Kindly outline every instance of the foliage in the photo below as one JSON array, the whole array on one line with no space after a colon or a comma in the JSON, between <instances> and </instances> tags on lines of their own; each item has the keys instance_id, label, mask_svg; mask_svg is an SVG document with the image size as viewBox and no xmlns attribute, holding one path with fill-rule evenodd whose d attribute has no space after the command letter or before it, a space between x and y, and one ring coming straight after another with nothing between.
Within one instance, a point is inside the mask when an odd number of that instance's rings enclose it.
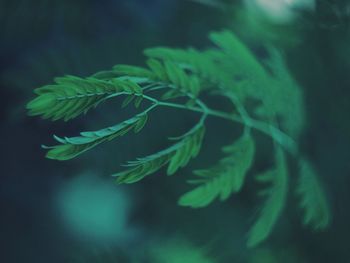
<instances>
[{"instance_id":1,"label":"foliage","mask_svg":"<svg viewBox=\"0 0 350 263\"><path fill-rule=\"evenodd\" d=\"M316 230L322 230L330 224L331 219L329 210L328 203L323 192L323 188L312 165L306 160L302 160L300 163L300 172L298 186L296 190L301 199L300 205L305 211L303 222L305 225L309 225Z\"/></svg>"},{"instance_id":2,"label":"foliage","mask_svg":"<svg viewBox=\"0 0 350 263\"><path fill-rule=\"evenodd\" d=\"M193 173L201 179L189 181L193 184L199 184L198 187L182 196L179 202L180 205L194 207L192 208L204 207L211 203L217 196L221 201L225 200L233 193L239 192L242 188L247 171L251 167L254 156L254 142L250 135L243 135L243 137L231 145L224 147L223 150L227 155L224 159L222 159L218 165L206 170L198 170Z\"/></svg>"},{"instance_id":3,"label":"foliage","mask_svg":"<svg viewBox=\"0 0 350 263\"><path fill-rule=\"evenodd\" d=\"M268 171L256 177L258 181L271 184L262 194L266 200L256 221L249 232L247 245L251 247L258 245L270 235L285 206L289 187L289 171L287 161L287 153L301 164L298 192L301 198L301 205L305 211L304 223L309 224L316 229L323 229L328 226L330 215L325 195L314 171L298 150L298 138L303 128L304 118L304 110L301 90L290 74L280 53L271 47L264 47L268 55L263 61L230 31L226 31L210 33L210 38L216 46L202 51L194 49L177 49L158 47L145 50L145 54L148 58L146 67L118 65L109 70L101 71L88 78L80 78L69 76L55 79L55 84L42 87L36 90L37 97L28 104L29 115L37 115L54 120L63 119L68 121L117 96L124 96L123 108L128 106L133 100L135 107L143 110L131 118L113 126L96 131L82 132L79 137L65 138L54 137L61 144L49 147L48 158L60 160L71 159L100 144L114 139L132 130L139 132L144 127L151 112L154 108L167 107L195 112L201 116L196 124L184 135L171 139L174 143L166 149L128 163L126 170L115 174L117 183L134 183L166 166L168 175L174 174L199 153L204 138L207 117L218 117L237 124L244 128L243 136L222 149L226 156L216 165L210 168L195 171L196 178L188 182L196 186L179 199L179 205L195 208L205 207L216 199L225 200L242 189L249 170L253 171L253 163L255 156L255 133L259 132L269 137L275 146L275 166ZM209 108L202 99L202 94L210 95L217 94L228 99L234 107L234 112L224 112ZM250 100L258 102L252 106Z\"/></svg>"},{"instance_id":4,"label":"foliage","mask_svg":"<svg viewBox=\"0 0 350 263\"><path fill-rule=\"evenodd\" d=\"M111 96L117 96L122 94L133 95L140 95L142 92L141 88L133 82L127 80L123 81L116 79L110 82L99 80L92 78L83 79L71 76L60 77L55 79L56 84L42 87L35 90L34 92L39 96L28 104L29 114L32 115L42 115L43 118L50 118L53 120L63 119L67 121L76 117L94 107L106 99Z\"/></svg>"},{"instance_id":5,"label":"foliage","mask_svg":"<svg viewBox=\"0 0 350 263\"><path fill-rule=\"evenodd\" d=\"M260 192L260 196L268 196L261 210L260 216L253 226L249 233L248 246L252 247L259 243L267 237L270 233L272 229L280 215L286 201L288 186L288 171L285 157L283 152L279 147L276 151L275 163L276 167L275 168L257 176L258 181L271 184L272 186Z\"/></svg>"},{"instance_id":6,"label":"foliage","mask_svg":"<svg viewBox=\"0 0 350 263\"><path fill-rule=\"evenodd\" d=\"M166 262L169 263L213 263L217 261L209 257L207 252L205 248L198 247L193 244L186 239L180 237L176 237L164 242L159 244L155 244L150 250L150 258L151 262L160 263Z\"/></svg>"}]
</instances>

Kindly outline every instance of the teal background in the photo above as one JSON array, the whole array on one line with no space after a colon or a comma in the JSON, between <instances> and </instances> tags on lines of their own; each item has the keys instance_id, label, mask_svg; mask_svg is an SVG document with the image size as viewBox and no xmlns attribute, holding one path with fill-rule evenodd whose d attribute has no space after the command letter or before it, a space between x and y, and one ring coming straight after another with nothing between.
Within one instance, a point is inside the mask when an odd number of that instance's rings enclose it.
<instances>
[{"instance_id":1,"label":"teal background","mask_svg":"<svg viewBox=\"0 0 350 263\"><path fill-rule=\"evenodd\" d=\"M175 47L206 47L210 44L206 37L209 31L230 28L240 35L253 47L260 46L240 15L240 1L231 1L232 7L225 12L186 0L115 0L97 1L39 0L35 1L15 0L0 0L0 160L1 164L0 203L0 262L155 262L152 258L154 254L184 254L183 249L167 251L167 246L201 250L209 262L241 262L256 263L285 262L350 262L350 213L349 209L350 157L350 48L349 3L345 1L318 1L315 13L305 14L291 26L270 27L279 36L271 42L283 50L291 72L304 90L307 115L307 126L301 140L302 148L316 166L327 190L333 214L333 223L327 232L314 234L300 224L299 211L293 197L269 240L261 247L251 251L245 248L246 232L252 223L259 199L254 195L257 188L253 181L249 181L243 192L224 203L217 202L205 209L193 210L176 206L177 198L189 188L184 181L191 176L191 170L215 163L220 157L220 147L237 137L241 129L223 121L211 119L201 155L178 174L170 178L162 171L135 185L115 186L108 175L120 170L120 164L163 148L167 145L166 137L180 134L188 129L197 119L197 115L173 110L155 111L142 134L128 136L100 147L70 162L57 162L44 159L45 152L40 148L41 144L52 144L52 135L74 135L83 130L95 129L119 122L132 114L132 110L121 110L117 101L68 123L46 121L26 116L25 105L33 96L32 89L52 82L53 77L68 74L84 77L117 64L130 64L143 65L142 49L160 45ZM215 98L209 103L217 107L226 108L225 102ZM206 262L202 259L195 260L187 263ZM263 150L256 160L263 159ZM259 138L259 144L264 145L264 140Z\"/></svg>"}]
</instances>

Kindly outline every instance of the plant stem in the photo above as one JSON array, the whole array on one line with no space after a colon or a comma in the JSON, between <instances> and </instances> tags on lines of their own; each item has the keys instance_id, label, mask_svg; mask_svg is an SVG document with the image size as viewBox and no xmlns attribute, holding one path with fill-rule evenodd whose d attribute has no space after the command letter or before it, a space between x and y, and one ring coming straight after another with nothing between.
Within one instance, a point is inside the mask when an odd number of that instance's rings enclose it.
<instances>
[{"instance_id":1,"label":"plant stem","mask_svg":"<svg viewBox=\"0 0 350 263\"><path fill-rule=\"evenodd\" d=\"M161 106L181 109L188 110L208 115L217 117L239 123L261 132L271 137L286 150L294 156L297 152L297 146L294 140L289 136L277 128L272 125L265 122L253 119L247 116L246 115L244 119L240 116L216 110L210 109L206 106L200 108L192 106L187 106L182 104L167 102L159 101L146 95L143 95L144 98L151 101L156 105Z\"/></svg>"}]
</instances>

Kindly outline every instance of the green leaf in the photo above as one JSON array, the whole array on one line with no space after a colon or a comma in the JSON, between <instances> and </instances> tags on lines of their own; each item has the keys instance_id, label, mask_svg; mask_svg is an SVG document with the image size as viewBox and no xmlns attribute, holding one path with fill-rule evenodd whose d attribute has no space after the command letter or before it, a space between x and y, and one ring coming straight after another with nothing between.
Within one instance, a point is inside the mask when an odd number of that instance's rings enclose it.
<instances>
[{"instance_id":1,"label":"green leaf","mask_svg":"<svg viewBox=\"0 0 350 263\"><path fill-rule=\"evenodd\" d=\"M117 71L113 70L103 70L105 71L100 71L92 75L91 77L96 79L103 80L110 80L116 78L118 78L120 75Z\"/></svg>"},{"instance_id":2,"label":"green leaf","mask_svg":"<svg viewBox=\"0 0 350 263\"><path fill-rule=\"evenodd\" d=\"M187 165L191 158L195 158L198 154L200 151L201 146L205 131L204 126L201 126L196 128L196 132L195 133L191 132L190 134L186 134L186 135L182 140L182 146L179 148L171 159L167 170L167 174L170 175L175 174L178 169L186 166Z\"/></svg>"},{"instance_id":3,"label":"green leaf","mask_svg":"<svg viewBox=\"0 0 350 263\"><path fill-rule=\"evenodd\" d=\"M135 98L135 96L127 96L124 100L121 106L123 108L127 107Z\"/></svg>"},{"instance_id":4,"label":"green leaf","mask_svg":"<svg viewBox=\"0 0 350 263\"><path fill-rule=\"evenodd\" d=\"M304 120L304 116L303 95L300 88L291 75L280 53L276 50L270 47L266 48L269 56L265 61L260 61L250 49L236 36L228 30L218 32L214 32L210 34L210 39L219 47L203 51L198 51L194 49L187 49L187 50L158 47L144 50L144 53L149 57L166 61L170 61L183 68L189 70L202 80L206 85L201 84L200 90L210 88L221 89L227 92L233 92L243 106L246 99L252 98L261 102L260 106L254 110L261 118L268 119L273 119L278 118L282 124L282 128L286 130L291 137L297 138L303 128Z\"/></svg>"},{"instance_id":5,"label":"green leaf","mask_svg":"<svg viewBox=\"0 0 350 263\"><path fill-rule=\"evenodd\" d=\"M188 163L190 159L196 157L199 151L204 136L205 130L204 126L201 124L200 123L183 136L179 137L180 139L177 143L168 148L151 155L141 158L139 158L135 161L129 162L127 166L131 168L124 171L113 175L113 176L117 177L117 183L125 183L127 184L134 183L142 179L146 176L152 174L160 169L169 163L168 169L167 171L168 175L171 175L177 171L180 167L184 167Z\"/></svg>"},{"instance_id":6,"label":"green leaf","mask_svg":"<svg viewBox=\"0 0 350 263\"><path fill-rule=\"evenodd\" d=\"M134 132L137 133L141 131L144 127L148 120L148 114L144 113L144 114L139 115L139 119L136 124L134 128Z\"/></svg>"},{"instance_id":7,"label":"green leaf","mask_svg":"<svg viewBox=\"0 0 350 263\"><path fill-rule=\"evenodd\" d=\"M258 181L266 183L266 182L270 182L272 185L259 194L261 196L268 196L261 210L258 218L250 230L248 235L248 239L247 243L248 247L254 247L261 243L269 236L272 231L274 226L279 218L284 207L286 203L288 188L288 170L285 155L282 149L278 147L276 150L276 166L275 170L269 171L257 177Z\"/></svg>"},{"instance_id":8,"label":"green leaf","mask_svg":"<svg viewBox=\"0 0 350 263\"><path fill-rule=\"evenodd\" d=\"M124 93L137 94L142 94L141 87L137 84L130 81L115 80L111 81L105 81L92 78L86 78L86 79L70 76L64 76L66 77L55 78L55 85L49 85L36 89L35 92L38 96L30 102L28 103L27 108L31 116L41 115L44 119L48 118L54 120L64 119L66 121L74 118L81 114L85 113L90 109L96 106L103 101L113 96Z\"/></svg>"},{"instance_id":9,"label":"green leaf","mask_svg":"<svg viewBox=\"0 0 350 263\"><path fill-rule=\"evenodd\" d=\"M322 230L328 227L330 223L331 219L331 214L327 198L325 194L321 183L317 177L317 175L311 163L304 159L300 161L300 171L299 182L296 190L298 195L301 199L300 205L305 212L303 220L304 225L309 225L315 230Z\"/></svg>"},{"instance_id":10,"label":"green leaf","mask_svg":"<svg viewBox=\"0 0 350 263\"><path fill-rule=\"evenodd\" d=\"M169 90L165 93L162 95L161 99L164 100L168 100L173 99L184 96L185 95L178 90L176 89L171 89Z\"/></svg>"},{"instance_id":11,"label":"green leaf","mask_svg":"<svg viewBox=\"0 0 350 263\"><path fill-rule=\"evenodd\" d=\"M113 71L117 73L118 75L123 76L128 76L141 77L145 78L154 79L155 77L154 73L147 69L140 67L128 65L117 65L113 67Z\"/></svg>"},{"instance_id":12,"label":"green leaf","mask_svg":"<svg viewBox=\"0 0 350 263\"><path fill-rule=\"evenodd\" d=\"M166 239L153 245L150 250L148 254L150 255L148 262L157 263L215 263L219 261L211 258L208 252L209 250L207 246L202 247L196 246L188 240L181 237L174 237L168 240Z\"/></svg>"},{"instance_id":13,"label":"green leaf","mask_svg":"<svg viewBox=\"0 0 350 263\"><path fill-rule=\"evenodd\" d=\"M268 58L264 61L259 61L253 52L244 44L230 31L214 32L210 36L211 40L227 55L218 58L224 71L239 77L241 81L235 85L232 85L233 80L229 81L224 74L220 75L222 78L220 82L226 90L230 90L236 93L236 94L242 102L249 97L262 101L262 105L255 110L262 118L274 118L279 117L281 123L284 129L288 132L290 136L297 138L304 124L304 116L303 95L301 89L291 75L280 52L271 47L267 47Z\"/></svg>"},{"instance_id":14,"label":"green leaf","mask_svg":"<svg viewBox=\"0 0 350 263\"><path fill-rule=\"evenodd\" d=\"M221 68L217 65L216 61L218 55L223 55L222 53L212 50L201 52L197 50L191 48L186 50L179 49L175 49L163 47L156 47L144 50L145 55L149 57L166 61L170 61L176 64L180 67L184 69L188 70L193 73L199 77L209 80L214 83L218 83L221 78L223 72ZM202 89L205 87L199 87Z\"/></svg>"},{"instance_id":15,"label":"green leaf","mask_svg":"<svg viewBox=\"0 0 350 263\"><path fill-rule=\"evenodd\" d=\"M189 206L193 208L198 208L207 206L216 198L220 198L221 201L225 200L233 193L239 192L243 185L245 177L253 162L255 150L255 145L253 140L250 135L244 135L232 145L223 148L223 151L229 155L221 160L219 164L207 170L201 170L195 171L195 174L201 178L198 182L200 186L183 195L179 201L179 205L185 206Z\"/></svg>"},{"instance_id":16,"label":"green leaf","mask_svg":"<svg viewBox=\"0 0 350 263\"><path fill-rule=\"evenodd\" d=\"M56 136L55 137L56 140L62 144L44 148L50 149L47 154L47 158L51 159L60 160L67 160L71 159L104 142L112 140L117 137L125 134L133 128L135 132L139 132L144 126L147 120L147 113L141 113L130 119L116 125L96 131L82 132L81 136L68 138L60 138Z\"/></svg>"},{"instance_id":17,"label":"green leaf","mask_svg":"<svg viewBox=\"0 0 350 263\"><path fill-rule=\"evenodd\" d=\"M142 100L143 102L143 97L142 96L138 96L135 100L134 102L134 106L137 108L139 108L141 104Z\"/></svg>"},{"instance_id":18,"label":"green leaf","mask_svg":"<svg viewBox=\"0 0 350 263\"><path fill-rule=\"evenodd\" d=\"M233 59L232 63L236 63L240 65L240 67L236 69L239 70L241 74L243 73L247 73L254 70L264 71L261 64L258 61L254 55L241 40L230 31L226 30L219 32L212 32L209 37L212 42L214 43L230 57L230 59Z\"/></svg>"},{"instance_id":19,"label":"green leaf","mask_svg":"<svg viewBox=\"0 0 350 263\"><path fill-rule=\"evenodd\" d=\"M195 76L189 76L181 67L174 63L169 61L165 61L164 64L167 75L170 82L185 92L188 92L195 96L197 96L200 89L200 84L199 79Z\"/></svg>"},{"instance_id":20,"label":"green leaf","mask_svg":"<svg viewBox=\"0 0 350 263\"><path fill-rule=\"evenodd\" d=\"M156 75L156 79L166 84L172 85L177 89L185 93L189 93L194 96L197 96L201 88L200 86L200 82L197 76L190 75L183 69L177 64L167 60L165 60L162 62L156 59L149 59L147 63L154 74ZM171 96L166 95L167 99L171 98Z\"/></svg>"},{"instance_id":21,"label":"green leaf","mask_svg":"<svg viewBox=\"0 0 350 263\"><path fill-rule=\"evenodd\" d=\"M153 73L155 74L156 78L161 80L167 82L169 81L166 70L165 69L163 65L159 60L153 59L149 59L148 61L147 59L147 64Z\"/></svg>"}]
</instances>

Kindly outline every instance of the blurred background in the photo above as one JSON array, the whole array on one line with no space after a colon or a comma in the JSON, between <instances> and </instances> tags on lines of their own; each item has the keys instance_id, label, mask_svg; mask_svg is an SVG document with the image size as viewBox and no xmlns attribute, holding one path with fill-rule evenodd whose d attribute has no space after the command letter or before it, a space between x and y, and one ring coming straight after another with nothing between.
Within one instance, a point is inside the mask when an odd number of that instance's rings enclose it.
<instances>
[{"instance_id":1,"label":"blurred background","mask_svg":"<svg viewBox=\"0 0 350 263\"><path fill-rule=\"evenodd\" d=\"M349 208L350 164L350 76L350 3L346 0L216 0L83 0L0 0L0 149L1 159L0 208L0 263L33 262L153 262L157 263L238 262L256 263L297 262L350 262L350 212ZM333 224L325 233L314 233L302 227L299 218L300 211L292 199L268 242L253 250L245 248L246 233L253 220L259 201L255 194L255 188L248 185L242 193L234 196L224 203L217 202L205 209L193 210L176 206L177 198L187 190L186 179L191 177L191 170L215 163L220 157L220 147L234 138L240 130L222 121L211 120L202 154L176 176L169 178L160 172L135 185L115 186L108 175L120 170L120 164L164 147L168 136L180 134L191 126L196 117L176 111L156 111L145 130L139 135L131 135L103 146L72 161L62 163L45 159L41 144L53 144L52 135L76 135L79 131L99 128L116 123L131 115L129 111L121 111L117 103L107 105L71 122L52 122L26 116L25 104L33 97L33 89L52 82L54 77L68 74L84 77L117 64L144 65L143 48L161 45L184 48L190 46L201 48L211 45L207 39L208 32L228 27L253 47L269 43L283 51L291 72L304 91L307 114L307 126L302 137L302 148L314 163L327 189L333 213Z\"/></svg>"}]
</instances>

